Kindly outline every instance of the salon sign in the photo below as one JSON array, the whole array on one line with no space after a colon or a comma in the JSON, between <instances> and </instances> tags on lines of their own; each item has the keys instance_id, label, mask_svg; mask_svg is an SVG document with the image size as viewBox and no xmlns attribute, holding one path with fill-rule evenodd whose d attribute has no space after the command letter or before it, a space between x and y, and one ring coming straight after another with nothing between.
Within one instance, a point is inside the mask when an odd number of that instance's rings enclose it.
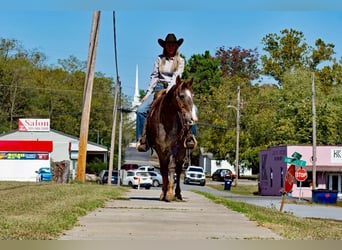
<instances>
[{"instance_id":1,"label":"salon sign","mask_svg":"<svg viewBox=\"0 0 342 250\"><path fill-rule=\"evenodd\" d=\"M18 122L18 131L22 131L26 132L31 131L50 131L50 119L30 119L21 118Z\"/></svg>"}]
</instances>

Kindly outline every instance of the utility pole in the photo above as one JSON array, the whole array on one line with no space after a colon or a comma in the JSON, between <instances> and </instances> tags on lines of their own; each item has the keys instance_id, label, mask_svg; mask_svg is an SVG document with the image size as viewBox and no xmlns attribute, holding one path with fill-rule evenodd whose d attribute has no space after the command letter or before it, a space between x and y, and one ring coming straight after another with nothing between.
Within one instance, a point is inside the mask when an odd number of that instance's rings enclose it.
<instances>
[{"instance_id":1,"label":"utility pole","mask_svg":"<svg viewBox=\"0 0 342 250\"><path fill-rule=\"evenodd\" d=\"M87 67L83 97L83 105L81 125L80 131L79 148L77 170L77 180L81 182L85 182L86 159L89 124L90 113L92 94L94 75L95 64L96 58L96 50L98 41L98 37L100 21L100 11L95 11L93 14L90 42L88 54Z\"/></svg>"},{"instance_id":2,"label":"utility pole","mask_svg":"<svg viewBox=\"0 0 342 250\"><path fill-rule=\"evenodd\" d=\"M236 146L235 163L235 167L236 177L234 180L234 186L238 186L239 170L239 146L240 128L240 109L241 105L240 94L240 86L238 86L237 95L237 106L229 105L226 107L230 108L234 108L236 111Z\"/></svg>"},{"instance_id":3,"label":"utility pole","mask_svg":"<svg viewBox=\"0 0 342 250\"><path fill-rule=\"evenodd\" d=\"M113 32L114 36L113 38L114 42L115 60L115 66L117 78L116 76L115 95L114 95L113 116L113 123L111 137L110 158L109 164L108 179L108 185L111 185L111 181L113 166L114 158L114 154L116 131L117 114L118 110L118 99L122 97L118 97L119 93L119 90L121 87L120 81L118 73L117 55L116 44L116 26L115 17L115 13L113 10ZM118 166L118 185L120 185L120 166Z\"/></svg>"},{"instance_id":4,"label":"utility pole","mask_svg":"<svg viewBox=\"0 0 342 250\"><path fill-rule=\"evenodd\" d=\"M316 159L317 161L316 150L317 145L316 138L316 115L315 96L315 87L314 76L314 72L312 72L312 188L315 189L316 189Z\"/></svg>"}]
</instances>

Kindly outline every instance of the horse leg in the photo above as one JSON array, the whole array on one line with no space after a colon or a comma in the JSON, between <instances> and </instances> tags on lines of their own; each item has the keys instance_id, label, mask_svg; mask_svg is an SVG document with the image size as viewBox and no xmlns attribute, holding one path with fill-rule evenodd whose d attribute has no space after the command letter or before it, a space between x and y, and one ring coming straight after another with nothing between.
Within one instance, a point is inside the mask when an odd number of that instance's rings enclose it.
<instances>
[{"instance_id":1,"label":"horse leg","mask_svg":"<svg viewBox=\"0 0 342 250\"><path fill-rule=\"evenodd\" d=\"M175 199L174 192L173 194L174 186L174 177L176 164L175 163L175 159L171 154L170 159L168 166L168 181L166 197L165 196L166 201L171 201Z\"/></svg>"},{"instance_id":2,"label":"horse leg","mask_svg":"<svg viewBox=\"0 0 342 250\"><path fill-rule=\"evenodd\" d=\"M166 196L168 188L168 178L167 174L165 178L164 175L162 176L163 180L162 191L160 195L160 200L163 201L167 201L166 198Z\"/></svg>"},{"instance_id":3,"label":"horse leg","mask_svg":"<svg viewBox=\"0 0 342 250\"><path fill-rule=\"evenodd\" d=\"M160 162L160 171L162 176L163 182L162 187L162 191L160 195L160 199L161 201L165 201L166 199L166 195L168 188L167 189L168 185L168 168L167 164L163 163Z\"/></svg>"},{"instance_id":4,"label":"horse leg","mask_svg":"<svg viewBox=\"0 0 342 250\"><path fill-rule=\"evenodd\" d=\"M176 176L177 174L176 184L175 195L176 199L181 200L182 200L182 198L180 186L180 178L182 169L182 165L177 164L176 169Z\"/></svg>"}]
</instances>

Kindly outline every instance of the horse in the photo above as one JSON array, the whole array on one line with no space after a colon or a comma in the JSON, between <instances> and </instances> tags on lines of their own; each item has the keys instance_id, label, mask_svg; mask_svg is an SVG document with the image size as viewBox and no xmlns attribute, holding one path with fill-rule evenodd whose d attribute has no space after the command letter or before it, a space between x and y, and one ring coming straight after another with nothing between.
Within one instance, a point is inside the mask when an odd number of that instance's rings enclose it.
<instances>
[{"instance_id":1,"label":"horse","mask_svg":"<svg viewBox=\"0 0 342 250\"><path fill-rule=\"evenodd\" d=\"M180 177L189 149L187 149L185 143L190 135L190 127L197 118L195 112L193 112L193 88L192 90L193 79L186 81L182 81L178 75L175 84L168 91L164 90L157 92L146 121L146 136L148 144L157 154L159 161L161 175L163 180L162 191L160 196L160 200L165 201L182 200L180 184ZM175 193L173 193L174 187L174 174L176 174L176 184Z\"/></svg>"}]
</instances>

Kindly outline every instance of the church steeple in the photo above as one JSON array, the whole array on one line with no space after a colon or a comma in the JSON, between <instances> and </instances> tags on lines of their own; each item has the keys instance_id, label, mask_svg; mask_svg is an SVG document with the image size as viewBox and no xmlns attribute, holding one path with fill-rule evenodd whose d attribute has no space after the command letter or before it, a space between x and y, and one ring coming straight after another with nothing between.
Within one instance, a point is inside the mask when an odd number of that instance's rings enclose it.
<instances>
[{"instance_id":1,"label":"church steeple","mask_svg":"<svg viewBox=\"0 0 342 250\"><path fill-rule=\"evenodd\" d=\"M135 90L132 106L132 107L135 111L137 109L135 108L141 104L139 96L138 83L138 65L136 65L136 75L135 86Z\"/></svg>"}]
</instances>

